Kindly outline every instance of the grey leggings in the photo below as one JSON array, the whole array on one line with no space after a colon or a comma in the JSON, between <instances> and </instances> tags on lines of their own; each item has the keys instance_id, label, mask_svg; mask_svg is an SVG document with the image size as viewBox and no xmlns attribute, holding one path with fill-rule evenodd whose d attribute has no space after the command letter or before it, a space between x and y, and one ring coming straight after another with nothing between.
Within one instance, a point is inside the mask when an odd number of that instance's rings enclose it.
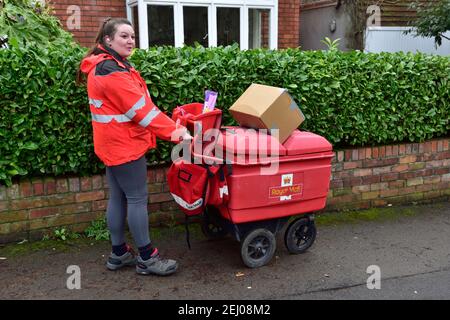
<instances>
[{"instance_id":1,"label":"grey leggings","mask_svg":"<svg viewBox=\"0 0 450 320\"><path fill-rule=\"evenodd\" d=\"M128 225L135 243L136 247L142 247L150 243L148 213L147 205L148 199L146 158L143 155L140 159L117 166L106 167L106 173L108 181L110 193L107 209L107 223L111 236L111 241L113 246L120 245L126 242L124 233L125 227L125 221L128 217Z\"/></svg>"}]
</instances>

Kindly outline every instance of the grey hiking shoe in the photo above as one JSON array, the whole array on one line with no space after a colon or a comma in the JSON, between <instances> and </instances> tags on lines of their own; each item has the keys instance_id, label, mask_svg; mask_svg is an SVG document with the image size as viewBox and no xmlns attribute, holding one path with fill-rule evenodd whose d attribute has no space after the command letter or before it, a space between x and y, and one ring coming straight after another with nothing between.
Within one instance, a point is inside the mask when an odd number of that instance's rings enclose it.
<instances>
[{"instance_id":1,"label":"grey hiking shoe","mask_svg":"<svg viewBox=\"0 0 450 320\"><path fill-rule=\"evenodd\" d=\"M143 260L139 255L137 258L136 273L144 275L154 274L163 276L172 274L176 271L178 267L178 263L174 260L168 259L162 259L159 254L158 250L157 248L148 260Z\"/></svg>"},{"instance_id":2,"label":"grey hiking shoe","mask_svg":"<svg viewBox=\"0 0 450 320\"><path fill-rule=\"evenodd\" d=\"M136 265L136 258L133 250L128 246L127 247L128 251L124 254L120 256L115 255L117 254L111 253L107 261L106 266L108 269L114 271L121 268L125 266L132 266Z\"/></svg>"}]
</instances>

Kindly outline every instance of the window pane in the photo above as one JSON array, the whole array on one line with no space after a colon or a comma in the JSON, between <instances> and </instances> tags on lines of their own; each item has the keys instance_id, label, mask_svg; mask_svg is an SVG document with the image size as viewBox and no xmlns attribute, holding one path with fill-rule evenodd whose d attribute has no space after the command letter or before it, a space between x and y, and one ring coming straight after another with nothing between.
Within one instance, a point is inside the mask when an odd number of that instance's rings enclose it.
<instances>
[{"instance_id":1,"label":"window pane","mask_svg":"<svg viewBox=\"0 0 450 320\"><path fill-rule=\"evenodd\" d=\"M140 48L139 37L139 25L138 12L138 8L139 7L135 6L133 7L132 8L132 20L133 26L135 33L135 46L138 48Z\"/></svg>"},{"instance_id":2,"label":"window pane","mask_svg":"<svg viewBox=\"0 0 450 320\"><path fill-rule=\"evenodd\" d=\"M270 38L270 9L249 9L249 49L260 48L269 48Z\"/></svg>"},{"instance_id":3,"label":"window pane","mask_svg":"<svg viewBox=\"0 0 450 320\"><path fill-rule=\"evenodd\" d=\"M184 43L187 45L194 45L194 42L199 42L203 47L208 47L208 7L192 7L184 6L183 9L184 31Z\"/></svg>"},{"instance_id":4,"label":"window pane","mask_svg":"<svg viewBox=\"0 0 450 320\"><path fill-rule=\"evenodd\" d=\"M224 46L230 45L234 43L240 43L240 8L217 8L217 45L219 46L223 45Z\"/></svg>"},{"instance_id":5,"label":"window pane","mask_svg":"<svg viewBox=\"0 0 450 320\"><path fill-rule=\"evenodd\" d=\"M173 6L167 6L147 5L148 22L149 42L149 46L174 45L174 11Z\"/></svg>"}]
</instances>

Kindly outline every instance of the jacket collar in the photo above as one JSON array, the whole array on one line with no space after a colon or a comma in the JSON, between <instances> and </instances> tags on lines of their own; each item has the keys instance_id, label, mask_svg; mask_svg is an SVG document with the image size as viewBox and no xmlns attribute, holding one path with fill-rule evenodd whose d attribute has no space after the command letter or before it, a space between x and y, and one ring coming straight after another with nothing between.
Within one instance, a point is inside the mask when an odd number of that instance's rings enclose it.
<instances>
[{"instance_id":1,"label":"jacket collar","mask_svg":"<svg viewBox=\"0 0 450 320\"><path fill-rule=\"evenodd\" d=\"M116 51L111 48L105 47L99 44L98 47L101 50L107 53L113 57L119 64L120 65L125 68L130 69L132 68L131 64L125 59L120 56Z\"/></svg>"}]
</instances>

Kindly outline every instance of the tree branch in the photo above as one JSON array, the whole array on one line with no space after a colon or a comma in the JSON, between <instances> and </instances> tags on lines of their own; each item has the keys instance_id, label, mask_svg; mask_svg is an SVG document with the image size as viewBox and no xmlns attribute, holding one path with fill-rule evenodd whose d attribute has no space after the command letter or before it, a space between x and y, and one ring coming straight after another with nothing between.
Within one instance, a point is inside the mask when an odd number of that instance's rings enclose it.
<instances>
[{"instance_id":1,"label":"tree branch","mask_svg":"<svg viewBox=\"0 0 450 320\"><path fill-rule=\"evenodd\" d=\"M445 36L442 34L440 34L440 36L448 40L450 40L450 38L446 36Z\"/></svg>"}]
</instances>

